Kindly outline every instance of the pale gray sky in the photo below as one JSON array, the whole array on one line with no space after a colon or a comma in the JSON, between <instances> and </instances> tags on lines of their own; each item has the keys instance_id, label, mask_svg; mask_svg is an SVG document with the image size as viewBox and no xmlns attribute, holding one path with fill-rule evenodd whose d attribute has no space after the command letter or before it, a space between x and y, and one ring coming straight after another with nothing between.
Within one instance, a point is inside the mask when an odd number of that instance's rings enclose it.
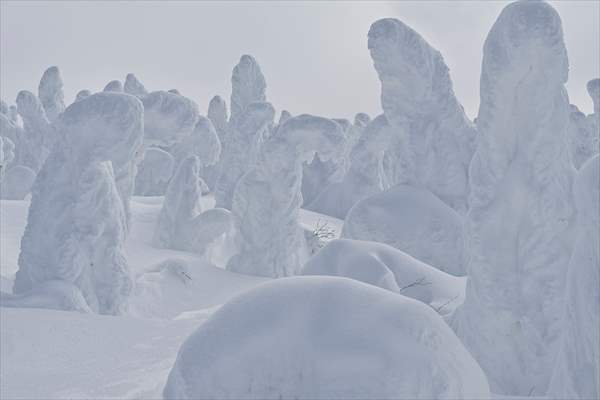
<instances>
[{"instance_id":1,"label":"pale gray sky","mask_svg":"<svg viewBox=\"0 0 600 400\"><path fill-rule=\"evenodd\" d=\"M367 33L371 23L381 17L396 17L407 23L441 52L449 66L457 96L471 117L476 116L479 100L479 80L483 41L506 1L413 1L379 2L342 1L328 2L256 2L64 1L0 1L0 96L12 104L19 90L26 89L37 93L37 85L45 67L58 65L63 75L66 102L70 103L79 89L101 90L112 79L124 80L126 73L133 71L149 90L176 88L196 101L204 113L211 97L217 93L229 100L231 70L243 53L251 54L257 59L267 80L267 98L278 110L287 109L294 114L309 113L333 117L352 118L356 112L366 112L374 116L380 112L379 82L367 49ZM587 81L600 75L600 1L551 1L561 15L571 66L568 88L571 101L588 114L593 109L585 88Z\"/></svg>"}]
</instances>

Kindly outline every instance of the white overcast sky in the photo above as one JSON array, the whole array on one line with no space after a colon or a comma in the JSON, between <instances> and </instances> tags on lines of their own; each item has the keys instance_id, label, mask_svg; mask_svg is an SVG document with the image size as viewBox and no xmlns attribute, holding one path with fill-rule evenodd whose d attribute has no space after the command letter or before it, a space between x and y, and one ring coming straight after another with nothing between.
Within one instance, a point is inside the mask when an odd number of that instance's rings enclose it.
<instances>
[{"instance_id":1,"label":"white overcast sky","mask_svg":"<svg viewBox=\"0 0 600 400\"><path fill-rule=\"evenodd\" d=\"M70 103L79 89L101 90L108 81L115 79L123 80L127 72L134 72L149 90L176 88L196 101L204 113L211 97L217 93L229 100L231 70L243 53L251 54L259 61L267 82L267 98L278 110L287 109L294 114L309 113L333 117L352 118L356 112L366 112L374 116L380 112L380 86L367 49L367 33L371 23L382 17L399 18L420 33L427 41L441 52L449 66L457 96L471 117L476 115L479 102L479 81L483 42L500 11L508 1L476 1L316 2L290 1L238 2L82 1L12 1L0 0L0 97L12 104L19 90L26 89L37 93L37 85L45 67L58 65L63 75L66 102ZM570 77L567 86L571 101L587 113L592 112L592 104L585 88L587 81L600 75L599 37L600 1L551 1L561 15L570 61Z\"/></svg>"}]
</instances>

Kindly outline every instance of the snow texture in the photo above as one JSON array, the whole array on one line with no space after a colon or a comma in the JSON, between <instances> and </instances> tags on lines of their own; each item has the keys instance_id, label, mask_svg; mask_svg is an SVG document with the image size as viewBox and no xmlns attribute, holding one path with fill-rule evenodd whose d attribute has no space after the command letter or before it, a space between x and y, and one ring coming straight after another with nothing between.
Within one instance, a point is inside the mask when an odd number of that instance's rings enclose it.
<instances>
[{"instance_id":1,"label":"snow texture","mask_svg":"<svg viewBox=\"0 0 600 400\"><path fill-rule=\"evenodd\" d=\"M30 191L36 176L35 172L31 169L22 165L11 166L4 174L3 179L0 173L0 199L9 200L23 200ZM5 141L10 139L0 137L0 142Z\"/></svg>"},{"instance_id":2,"label":"snow texture","mask_svg":"<svg viewBox=\"0 0 600 400\"><path fill-rule=\"evenodd\" d=\"M231 210L233 194L238 182L243 175L256 165L262 145L267 136L275 115L275 111L271 103L258 103L249 104L235 120L230 120L227 140L223 144L222 155L224 167L216 184L215 193L216 206Z\"/></svg>"},{"instance_id":3,"label":"snow texture","mask_svg":"<svg viewBox=\"0 0 600 400\"><path fill-rule=\"evenodd\" d=\"M120 81L116 80L112 80L104 87L103 92L124 92L123 85Z\"/></svg>"},{"instance_id":4,"label":"snow texture","mask_svg":"<svg viewBox=\"0 0 600 400\"><path fill-rule=\"evenodd\" d=\"M63 89L63 82L58 67L52 66L45 71L40 81L38 88L38 96L47 117L50 122L56 121L58 117L65 109Z\"/></svg>"},{"instance_id":5,"label":"snow texture","mask_svg":"<svg viewBox=\"0 0 600 400\"><path fill-rule=\"evenodd\" d=\"M584 164L577 176L575 184L576 205L578 214L576 240L573 254L570 260L567 276L566 299L566 310L559 353L550 386L548 396L557 399L600 399L600 236L600 159L598 155Z\"/></svg>"},{"instance_id":6,"label":"snow texture","mask_svg":"<svg viewBox=\"0 0 600 400\"><path fill-rule=\"evenodd\" d=\"M391 185L402 183L426 188L459 212L464 213L467 207L468 177L468 166L474 150L475 128L467 118L453 91L449 71L440 53L432 47L416 32L399 20L388 18L377 21L371 26L368 36L368 46L382 86L381 101L385 116L396 131L395 140L387 154L389 164L388 177Z\"/></svg>"},{"instance_id":7,"label":"snow texture","mask_svg":"<svg viewBox=\"0 0 600 400\"><path fill-rule=\"evenodd\" d=\"M15 163L29 167L37 173L41 168L49 154L51 149L54 144L56 134L39 99L30 92L26 91L19 92L16 100L18 111L23 120L23 129L15 143L18 151Z\"/></svg>"},{"instance_id":8,"label":"snow texture","mask_svg":"<svg viewBox=\"0 0 600 400\"><path fill-rule=\"evenodd\" d=\"M232 220L230 211L218 208L202 211L200 201L201 195L200 162L197 156L193 155L182 161L168 186L164 201L155 230L153 242L157 247L194 252L200 254L204 254L212 243L224 235L229 234L232 229Z\"/></svg>"},{"instance_id":9,"label":"snow texture","mask_svg":"<svg viewBox=\"0 0 600 400\"><path fill-rule=\"evenodd\" d=\"M123 164L132 159L142 140L143 132L143 110L141 102L132 96L116 93L98 93L70 105L58 120L58 142L39 173L32 190L32 196L26 228L21 243L21 252L19 256L19 267L13 289L15 294L27 297L34 294L42 283L57 280L73 284L79 289L91 310L104 314L118 314L126 311L127 299L132 289L132 280L124 253L125 227L126 223L123 205L118 193L111 161Z\"/></svg>"},{"instance_id":10,"label":"snow texture","mask_svg":"<svg viewBox=\"0 0 600 400\"><path fill-rule=\"evenodd\" d=\"M552 368L562 322L567 267L572 249L574 209L571 190L574 169L570 162L566 140L569 104L564 85L568 75L568 62L559 14L548 3L521 1L506 6L491 29L484 46L481 81L481 102L477 123L479 135L477 149L470 167L470 208L466 224L469 250L468 281L465 301L454 322L456 332L483 368L495 393L513 395L539 395L545 393Z\"/></svg>"},{"instance_id":11,"label":"snow texture","mask_svg":"<svg viewBox=\"0 0 600 400\"><path fill-rule=\"evenodd\" d=\"M234 68L231 76L232 91L230 101L231 113L230 121L234 123L251 103L262 102L266 102L266 81L256 60L251 55L242 55L239 62Z\"/></svg>"},{"instance_id":12,"label":"snow texture","mask_svg":"<svg viewBox=\"0 0 600 400\"><path fill-rule=\"evenodd\" d=\"M238 253L230 259L227 268L232 271L253 275L272 277L290 276L296 274L308 256L308 251L303 231L298 222L298 216L302 200L301 190L303 162L311 160L317 151L325 160L340 158L345 138L343 131L337 123L329 119L308 115L301 115L287 120L274 136L264 143L255 167L246 173L237 184L233 199L232 212L238 233L237 238Z\"/></svg>"},{"instance_id":13,"label":"snow texture","mask_svg":"<svg viewBox=\"0 0 600 400\"><path fill-rule=\"evenodd\" d=\"M215 313L182 344L163 393L165 399L362 399L367 398L390 399L485 399L490 397L485 375L441 317L423 303L353 280L335 277L293 277L265 283L233 299Z\"/></svg>"},{"instance_id":14,"label":"snow texture","mask_svg":"<svg viewBox=\"0 0 600 400\"><path fill-rule=\"evenodd\" d=\"M176 144L171 148L171 152L176 160L177 164L186 158L192 155L196 155L200 162L200 176L203 180L211 189L215 187L216 181L219 175L216 166L221 154L221 143L218 135L210 119L200 115L192 133L188 136L184 137L182 141Z\"/></svg>"},{"instance_id":15,"label":"snow texture","mask_svg":"<svg viewBox=\"0 0 600 400\"><path fill-rule=\"evenodd\" d=\"M350 166L342 181L330 184L309 204L305 208L338 218L345 219L348 212L357 202L382 191L386 188L386 180L383 165L384 154L392 139L393 133L384 115L380 115L372 121L365 120L357 121L359 125L366 122L368 124L363 129L357 142L352 148L349 158Z\"/></svg>"},{"instance_id":16,"label":"snow texture","mask_svg":"<svg viewBox=\"0 0 600 400\"><path fill-rule=\"evenodd\" d=\"M86 89L82 89L84 90L80 90L76 95L75 101L79 101L84 99L92 95L91 91Z\"/></svg>"},{"instance_id":17,"label":"snow texture","mask_svg":"<svg viewBox=\"0 0 600 400\"><path fill-rule=\"evenodd\" d=\"M450 313L464 301L464 293L466 278L460 278L447 274L420 261L390 246L381 243L342 239L337 239L330 242L306 263L301 270L301 275L319 275L340 276L354 279L413 298L431 306L435 310L442 315L446 315Z\"/></svg>"},{"instance_id":18,"label":"snow texture","mask_svg":"<svg viewBox=\"0 0 600 400\"><path fill-rule=\"evenodd\" d=\"M380 242L396 248L444 272L458 276L465 275L465 263L463 222L461 216L426 189L403 185L399 185L360 201L350 210L344 223L341 235L344 238Z\"/></svg>"},{"instance_id":19,"label":"snow texture","mask_svg":"<svg viewBox=\"0 0 600 400\"><path fill-rule=\"evenodd\" d=\"M130 94L139 98L141 98L148 94L148 92L144 86L137 78L133 73L127 73L125 81L123 88L124 92Z\"/></svg>"},{"instance_id":20,"label":"snow texture","mask_svg":"<svg viewBox=\"0 0 600 400\"><path fill-rule=\"evenodd\" d=\"M150 147L145 150L143 160L138 166L138 171L135 180L135 194L139 196L161 196L165 194L167 186L175 168L175 161L172 155L166 151L155 147Z\"/></svg>"}]
</instances>

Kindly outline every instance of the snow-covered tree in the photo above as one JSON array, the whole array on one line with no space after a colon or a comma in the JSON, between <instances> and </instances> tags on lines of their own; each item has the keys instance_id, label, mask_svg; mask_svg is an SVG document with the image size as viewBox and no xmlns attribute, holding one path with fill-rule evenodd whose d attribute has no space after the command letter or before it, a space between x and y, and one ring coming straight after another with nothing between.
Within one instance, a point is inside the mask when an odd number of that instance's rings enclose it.
<instances>
[{"instance_id":1,"label":"snow-covered tree","mask_svg":"<svg viewBox=\"0 0 600 400\"><path fill-rule=\"evenodd\" d=\"M273 122L275 111L270 103L251 103L234 121L230 120L228 131L228 138L222 149L223 167L215 188L215 198L217 207L231 209L233 193L241 177L249 170L255 166L263 143Z\"/></svg>"},{"instance_id":2,"label":"snow-covered tree","mask_svg":"<svg viewBox=\"0 0 600 400\"><path fill-rule=\"evenodd\" d=\"M18 148L16 164L26 166L37 172L40 170L54 144L56 134L48 119L41 102L37 97L30 92L26 91L22 91L18 93L16 101L19 113L23 120L23 130L17 139L16 144Z\"/></svg>"},{"instance_id":3,"label":"snow-covered tree","mask_svg":"<svg viewBox=\"0 0 600 400\"><path fill-rule=\"evenodd\" d=\"M91 91L86 89L81 89L76 95L75 101L80 101L92 95Z\"/></svg>"},{"instance_id":4,"label":"snow-covered tree","mask_svg":"<svg viewBox=\"0 0 600 400\"><path fill-rule=\"evenodd\" d=\"M38 88L38 96L47 117L50 122L56 121L58 117L65 109L63 89L63 82L58 67L52 66L45 71L40 81Z\"/></svg>"},{"instance_id":5,"label":"snow-covered tree","mask_svg":"<svg viewBox=\"0 0 600 400\"><path fill-rule=\"evenodd\" d=\"M79 289L91 309L102 314L118 314L124 312L133 283L123 249L126 223L123 205L116 186L111 160L131 160L143 137L143 108L140 101L131 96L115 93L98 93L70 105L57 121L57 143L38 175L32 190L32 198L25 232L21 242L19 265L13 290L15 294L25 294L46 282L56 280L71 283Z\"/></svg>"},{"instance_id":6,"label":"snow-covered tree","mask_svg":"<svg viewBox=\"0 0 600 400\"><path fill-rule=\"evenodd\" d=\"M4 187L4 176L9 165L13 160L15 156L15 146L11 139L4 136L0 136L0 181Z\"/></svg>"},{"instance_id":7,"label":"snow-covered tree","mask_svg":"<svg viewBox=\"0 0 600 400\"><path fill-rule=\"evenodd\" d=\"M575 246L568 268L566 294L566 310L560 347L548 393L549 398L562 399L600 399L600 242L600 157L597 155L583 165L576 178L575 190L577 213L577 230Z\"/></svg>"},{"instance_id":8,"label":"snow-covered tree","mask_svg":"<svg viewBox=\"0 0 600 400\"><path fill-rule=\"evenodd\" d=\"M569 146L571 159L575 168L579 169L583 163L598 153L599 135L593 123L593 116L587 117L574 105L570 106L568 133Z\"/></svg>"},{"instance_id":9,"label":"snow-covered tree","mask_svg":"<svg viewBox=\"0 0 600 400\"><path fill-rule=\"evenodd\" d=\"M574 169L570 162L566 140L569 104L564 85L568 76L568 59L559 15L547 2L519 1L505 7L488 34L484 47L480 90L481 102L477 119L478 137L477 149L470 166L469 212L467 218L468 247L470 251L468 269L469 278L465 303L457 312L455 330L487 374L492 390L497 393L520 395L545 393L552 367L562 323L567 266L572 249L574 209L571 191Z\"/></svg>"},{"instance_id":10,"label":"snow-covered tree","mask_svg":"<svg viewBox=\"0 0 600 400\"><path fill-rule=\"evenodd\" d=\"M145 149L143 159L137 168L138 170L135 179L135 194L139 196L161 196L165 194L167 186L175 168L175 161L172 155L166 151L155 147L150 147Z\"/></svg>"},{"instance_id":11,"label":"snow-covered tree","mask_svg":"<svg viewBox=\"0 0 600 400\"><path fill-rule=\"evenodd\" d=\"M390 143L393 133L384 115L380 115L366 125L362 132L358 141L352 148L349 159L350 166L342 181L333 183L326 187L311 203L306 206L307 209L333 216L344 220L351 207L359 201L384 190L386 181L383 166L384 153Z\"/></svg>"},{"instance_id":12,"label":"snow-covered tree","mask_svg":"<svg viewBox=\"0 0 600 400\"><path fill-rule=\"evenodd\" d=\"M199 116L198 122L190 135L184 137L182 141L174 145L170 150L174 157L177 164L186 158L192 155L196 155L200 162L200 176L212 191L215 186L216 181L219 175L216 169L216 165L219 160L221 152L221 143L218 135L210 119L203 116Z\"/></svg>"},{"instance_id":13,"label":"snow-covered tree","mask_svg":"<svg viewBox=\"0 0 600 400\"><path fill-rule=\"evenodd\" d=\"M368 47L382 86L381 101L385 116L397 132L386 155L389 180L392 185L401 183L428 189L460 213L467 211L468 166L473 154L476 131L473 125L467 118L453 91L449 71L440 53L431 46L415 31L399 20L388 18L374 22L369 31Z\"/></svg>"},{"instance_id":14,"label":"snow-covered tree","mask_svg":"<svg viewBox=\"0 0 600 400\"><path fill-rule=\"evenodd\" d=\"M229 260L227 269L247 274L277 277L293 275L298 272L308 255L304 233L298 222L299 209L302 203L301 187L303 162L311 160L317 151L324 160L339 158L342 154L345 137L341 127L335 122L329 119L308 115L302 115L288 119L278 130L277 134L264 143L255 167L243 175L236 187L233 199L232 213L238 230L238 253Z\"/></svg>"},{"instance_id":15,"label":"snow-covered tree","mask_svg":"<svg viewBox=\"0 0 600 400\"><path fill-rule=\"evenodd\" d=\"M103 92L124 92L123 88L123 84L118 80L112 80L104 87Z\"/></svg>"},{"instance_id":16,"label":"snow-covered tree","mask_svg":"<svg viewBox=\"0 0 600 400\"><path fill-rule=\"evenodd\" d=\"M211 243L218 238L231 230L232 224L229 211L219 208L202 211L200 202L201 194L200 162L197 156L192 155L181 162L169 184L155 230L153 242L157 247L194 252L202 255Z\"/></svg>"},{"instance_id":17,"label":"snow-covered tree","mask_svg":"<svg viewBox=\"0 0 600 400\"><path fill-rule=\"evenodd\" d=\"M123 88L124 92L135 96L140 98L148 94L148 92L144 86L137 78L133 73L127 73L125 81Z\"/></svg>"},{"instance_id":18,"label":"snow-covered tree","mask_svg":"<svg viewBox=\"0 0 600 400\"><path fill-rule=\"evenodd\" d=\"M22 165L15 165L17 166L12 166L5 172L4 176L0 181L0 199L15 200L23 200L30 191L36 177L36 173L31 169ZM0 142L3 140L0 136ZM10 139L4 138L5 141Z\"/></svg>"},{"instance_id":19,"label":"snow-covered tree","mask_svg":"<svg viewBox=\"0 0 600 400\"><path fill-rule=\"evenodd\" d=\"M258 102L266 102L266 81L256 60L251 55L242 55L238 64L234 67L231 78L232 90L230 101L230 121L235 123L237 118L242 115L248 105Z\"/></svg>"}]
</instances>

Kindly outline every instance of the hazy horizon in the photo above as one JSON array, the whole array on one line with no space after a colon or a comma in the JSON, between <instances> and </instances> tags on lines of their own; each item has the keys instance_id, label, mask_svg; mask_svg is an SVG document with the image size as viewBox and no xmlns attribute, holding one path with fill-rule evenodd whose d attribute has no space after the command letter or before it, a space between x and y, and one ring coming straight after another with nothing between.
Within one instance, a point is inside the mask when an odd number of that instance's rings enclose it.
<instances>
[{"instance_id":1,"label":"hazy horizon","mask_svg":"<svg viewBox=\"0 0 600 400\"><path fill-rule=\"evenodd\" d=\"M379 18L390 17L402 19L441 52L450 68L456 94L472 119L477 113L479 98L479 78L483 43L490 28L507 1L451 2L446 1L354 2L146 2L90 2L4 1L0 3L1 18L0 51L0 97L13 104L19 90L29 90L36 93L40 77L48 66L57 65L62 73L66 103L70 104L79 90L100 91L110 80L122 80L132 71L149 90L176 89L197 102L204 114L211 96L219 94L229 102L231 70L242 54L252 54L259 62L267 82L267 98L277 110L287 109L293 114L306 113L351 119L358 112L368 112L372 117L380 113L380 85L367 48L367 34L370 24ZM586 82L600 75L599 26L600 3L584 1L550 2L561 15L570 62L570 77L567 86L571 102L587 114L592 113L592 104L585 87Z\"/></svg>"}]
</instances>

